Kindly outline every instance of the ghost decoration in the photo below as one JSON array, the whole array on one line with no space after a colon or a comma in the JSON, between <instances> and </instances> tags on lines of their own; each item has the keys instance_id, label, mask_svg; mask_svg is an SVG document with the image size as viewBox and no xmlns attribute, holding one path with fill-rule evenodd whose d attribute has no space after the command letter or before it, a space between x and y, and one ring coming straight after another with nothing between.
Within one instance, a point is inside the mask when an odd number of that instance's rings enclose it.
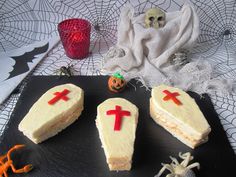
<instances>
[{"instance_id":1,"label":"ghost decoration","mask_svg":"<svg viewBox=\"0 0 236 177\"><path fill-rule=\"evenodd\" d=\"M148 9L145 14L145 27L148 28L152 27L156 29L160 29L159 28L164 26L165 24L165 14L161 9L157 8L150 8L152 9Z\"/></svg>"}]
</instances>

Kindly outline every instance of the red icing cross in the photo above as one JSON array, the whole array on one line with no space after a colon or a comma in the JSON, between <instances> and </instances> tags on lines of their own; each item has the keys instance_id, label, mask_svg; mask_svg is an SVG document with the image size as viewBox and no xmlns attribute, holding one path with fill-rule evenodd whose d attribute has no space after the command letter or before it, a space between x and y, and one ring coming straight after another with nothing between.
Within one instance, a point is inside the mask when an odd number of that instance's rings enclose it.
<instances>
[{"instance_id":1,"label":"red icing cross","mask_svg":"<svg viewBox=\"0 0 236 177\"><path fill-rule=\"evenodd\" d=\"M121 106L116 105L115 108L115 110L109 110L105 113L108 115L112 115L115 114L115 118L114 131L119 131L121 126L122 117L125 116L129 116L132 114L128 111L122 111Z\"/></svg>"},{"instance_id":2,"label":"red icing cross","mask_svg":"<svg viewBox=\"0 0 236 177\"><path fill-rule=\"evenodd\" d=\"M162 99L165 101L171 100L170 99L174 101L174 103L178 105L182 105L182 103L175 97L179 96L179 93L178 92L174 92L172 93L167 90L165 90L162 92L166 94L166 96Z\"/></svg>"},{"instance_id":3,"label":"red icing cross","mask_svg":"<svg viewBox=\"0 0 236 177\"><path fill-rule=\"evenodd\" d=\"M61 99L65 101L67 101L69 98L66 96L70 91L66 89L65 89L61 92L55 92L54 95L57 95L49 101L48 100L48 104L52 105Z\"/></svg>"}]
</instances>

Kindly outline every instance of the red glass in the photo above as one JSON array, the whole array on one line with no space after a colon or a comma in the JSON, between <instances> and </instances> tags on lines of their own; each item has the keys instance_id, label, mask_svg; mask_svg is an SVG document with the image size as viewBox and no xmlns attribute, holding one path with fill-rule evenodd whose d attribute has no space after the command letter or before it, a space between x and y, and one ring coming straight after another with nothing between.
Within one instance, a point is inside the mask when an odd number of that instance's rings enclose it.
<instances>
[{"instance_id":1,"label":"red glass","mask_svg":"<svg viewBox=\"0 0 236 177\"><path fill-rule=\"evenodd\" d=\"M69 58L76 59L82 59L88 56L89 52L90 42L90 36L91 26L90 22L84 19L68 19L63 21L58 24L58 29L61 40L66 54Z\"/></svg>"}]
</instances>

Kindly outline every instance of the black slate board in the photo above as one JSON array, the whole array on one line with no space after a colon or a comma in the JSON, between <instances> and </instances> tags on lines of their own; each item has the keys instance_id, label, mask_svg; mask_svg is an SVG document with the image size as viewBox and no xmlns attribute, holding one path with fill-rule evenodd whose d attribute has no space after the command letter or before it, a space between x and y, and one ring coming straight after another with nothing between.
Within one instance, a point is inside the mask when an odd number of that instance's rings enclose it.
<instances>
[{"instance_id":1,"label":"black slate board","mask_svg":"<svg viewBox=\"0 0 236 177\"><path fill-rule=\"evenodd\" d=\"M35 76L30 79L18 102L4 134L0 145L1 153L6 151L12 146L16 144L26 144L27 148L13 154L14 163L19 167L30 162L34 165L34 170L22 176L47 177L60 177L64 176L73 177L77 176L84 177L116 177L120 176L125 177L153 177L160 170L162 162L167 163L171 162L169 155L177 157L179 152L191 152L195 157L193 162L198 162L202 165L200 171L194 170L199 177L221 177L227 174L235 174L236 161L234 153L229 143L226 135L208 96L204 94L204 98L200 98L197 94L191 93L190 95L195 98L197 103L200 107L212 128L212 131L209 137L209 141L194 150L187 147L154 122L149 115L149 104L150 92L137 86L136 90L129 84L127 88L123 93L117 94L110 93L107 88L107 77L99 76L94 77L82 76L69 78L65 77L60 79L52 76L47 77ZM84 110L79 120L54 137L38 145L34 144L20 133L17 128L19 123L35 101L46 91L52 87L65 83L72 83L77 85L84 89L85 93L85 101ZM101 148L101 144L95 124L96 112L97 105L106 99L112 97L124 97L138 106L140 115L136 135L135 149L134 153L132 170L128 172L110 172L107 166L103 149ZM16 174L10 174L13 176L19 176ZM133 82L134 86L137 83Z\"/></svg>"}]
</instances>

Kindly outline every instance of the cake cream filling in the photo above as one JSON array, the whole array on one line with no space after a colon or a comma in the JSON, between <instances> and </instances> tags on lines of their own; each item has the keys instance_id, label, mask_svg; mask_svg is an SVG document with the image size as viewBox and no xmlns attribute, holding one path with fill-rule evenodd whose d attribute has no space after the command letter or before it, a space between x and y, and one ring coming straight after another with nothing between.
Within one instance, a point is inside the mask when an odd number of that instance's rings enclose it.
<instances>
[{"instance_id":1,"label":"cake cream filling","mask_svg":"<svg viewBox=\"0 0 236 177\"><path fill-rule=\"evenodd\" d=\"M119 164L122 165L122 164L125 165L132 162L132 153L128 156L111 157L111 155L107 152L107 148L106 145L102 131L102 129L99 122L100 118L98 116L96 120L95 120L97 128L99 132L99 138L101 139L103 148L105 153L105 155L107 158L107 163L111 165ZM130 151L130 152L133 152L133 146L130 146L132 147L128 147L131 148Z\"/></svg>"},{"instance_id":2,"label":"cake cream filling","mask_svg":"<svg viewBox=\"0 0 236 177\"><path fill-rule=\"evenodd\" d=\"M157 112L155 112L158 123L159 123L164 126L167 130L173 132L175 136L182 137L181 139L183 138L190 142L192 146L194 146L200 144L202 143L200 142L204 142L208 140L208 137L205 137L202 139L197 140L188 135L179 129L177 125L171 124L166 122L165 119L164 120L160 114L159 116Z\"/></svg>"},{"instance_id":3,"label":"cake cream filling","mask_svg":"<svg viewBox=\"0 0 236 177\"><path fill-rule=\"evenodd\" d=\"M179 128L178 130L178 125L177 125L166 123L165 119L155 110L154 106L150 100L150 112L151 116L155 122L164 128L175 137L187 145L192 148L194 148L199 145L207 141L208 139L207 135L206 137L199 140L196 140L194 139L184 132L182 132Z\"/></svg>"},{"instance_id":4,"label":"cake cream filling","mask_svg":"<svg viewBox=\"0 0 236 177\"><path fill-rule=\"evenodd\" d=\"M62 115L58 118L53 121L51 121L47 124L46 124L37 131L35 132L23 131L23 133L33 141L36 143L39 143L44 140L55 135L64 129L76 120L80 115L83 109L84 108L79 108L81 109L75 109L75 111L70 114L66 115Z\"/></svg>"},{"instance_id":5,"label":"cake cream filling","mask_svg":"<svg viewBox=\"0 0 236 177\"><path fill-rule=\"evenodd\" d=\"M71 84L65 84L59 85L54 87L50 89L41 96L32 106L28 112L22 120L18 126L19 131L20 131L35 143L38 143L43 141L50 137L55 135L75 121L79 116L83 110L84 94L83 90L79 87L75 85ZM62 98L57 97L59 93L62 93L66 88L69 92L63 97L67 98L66 100L60 99ZM53 104L48 102L52 100L56 100Z\"/></svg>"},{"instance_id":6,"label":"cake cream filling","mask_svg":"<svg viewBox=\"0 0 236 177\"><path fill-rule=\"evenodd\" d=\"M163 122L167 125L173 129L174 128L178 126L178 130L181 132L187 132L185 133L189 138L190 136L192 140L197 141L198 141L204 138L209 135L210 129L211 128L204 130L206 131L201 132L197 131L190 126L185 124L184 122L180 122L179 120L174 117L169 113L161 108L153 99L152 97L151 100L152 104L154 104L155 108L155 112L159 112L157 113L160 114L161 120ZM191 118L191 114L189 117Z\"/></svg>"},{"instance_id":7,"label":"cake cream filling","mask_svg":"<svg viewBox=\"0 0 236 177\"><path fill-rule=\"evenodd\" d=\"M107 158L106 160L110 170L130 170L132 162L132 153L131 156L127 157L123 156L119 157L109 157L108 153L107 152L106 147L104 147L105 146L107 146L104 143L104 138L100 128L98 120L99 120L98 118L94 121L96 122L96 126L99 132L99 138L100 138L102 142L104 151Z\"/></svg>"},{"instance_id":8,"label":"cake cream filling","mask_svg":"<svg viewBox=\"0 0 236 177\"><path fill-rule=\"evenodd\" d=\"M131 163L127 163L125 164L108 164L110 170L118 170L116 171L123 170L130 170L131 168Z\"/></svg>"},{"instance_id":9,"label":"cake cream filling","mask_svg":"<svg viewBox=\"0 0 236 177\"><path fill-rule=\"evenodd\" d=\"M136 130L138 119L138 108L134 105L128 101L122 98L111 98L106 100L97 107L97 112L96 125L99 133L99 137L102 143L102 145L106 157L106 161L108 165L110 170L130 170L131 166L134 147L135 138ZM114 110L116 105L120 105L122 110L125 110L130 112L129 116L122 117L121 122L121 130L114 130L115 119L115 115L107 115L107 110Z\"/></svg>"},{"instance_id":10,"label":"cake cream filling","mask_svg":"<svg viewBox=\"0 0 236 177\"><path fill-rule=\"evenodd\" d=\"M26 116L30 121L30 123L29 123L24 120L19 124L19 128L20 130L25 132L28 135L32 137L39 137L42 132L42 130L47 129L55 124L55 122L57 122L67 117L77 110L79 110L84 107L83 106L82 103L78 102L72 106L68 109L64 108L63 112L57 113L53 111L57 111L58 110L54 108L56 107L52 107L51 110L49 110L42 112L39 108L37 112L34 112L34 108L35 110L37 106L36 104L31 108L29 112ZM33 120L38 124L33 125L32 117L35 118L40 119L40 117L44 117L43 121L39 120ZM30 126L31 126L31 128L27 128ZM42 122L37 122L37 121L41 121ZM29 114L30 112L30 116Z\"/></svg>"},{"instance_id":11,"label":"cake cream filling","mask_svg":"<svg viewBox=\"0 0 236 177\"><path fill-rule=\"evenodd\" d=\"M41 139L46 136L53 133L49 133L51 132L55 132L55 134L56 134L61 131L75 121L80 116L83 109L79 109L81 110L75 110L72 114L67 116L63 118L62 118L50 126L47 130L47 131L44 132L40 135L39 135L37 139Z\"/></svg>"}]
</instances>

